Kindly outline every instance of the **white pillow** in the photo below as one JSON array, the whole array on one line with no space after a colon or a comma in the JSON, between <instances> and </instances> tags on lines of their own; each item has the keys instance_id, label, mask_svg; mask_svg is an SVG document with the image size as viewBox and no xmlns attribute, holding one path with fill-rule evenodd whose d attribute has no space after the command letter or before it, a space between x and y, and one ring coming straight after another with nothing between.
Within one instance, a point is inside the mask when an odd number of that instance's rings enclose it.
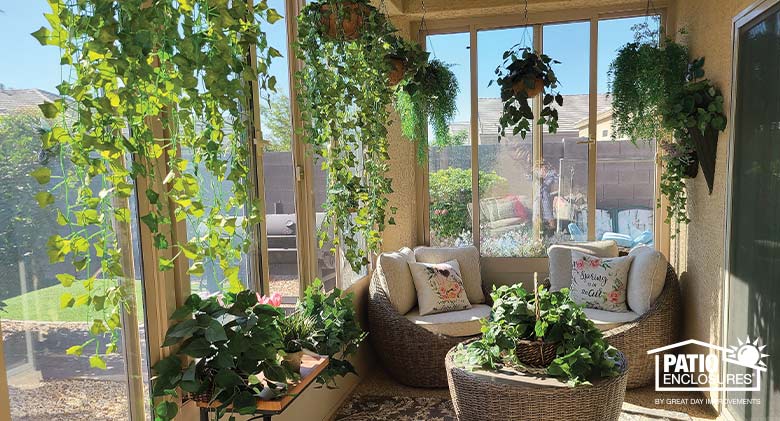
<instances>
[{"instance_id":1,"label":"white pillow","mask_svg":"<svg viewBox=\"0 0 780 421\"><path fill-rule=\"evenodd\" d=\"M633 256L633 261L628 276L627 302L630 309L640 315L646 313L661 293L665 284L668 265L667 261L663 254L648 246L639 246L630 251L629 256Z\"/></svg>"},{"instance_id":2,"label":"white pillow","mask_svg":"<svg viewBox=\"0 0 780 421\"><path fill-rule=\"evenodd\" d=\"M407 314L416 304L417 300L417 296L413 279L408 264L415 261L414 253L409 247L405 247L396 252L388 252L380 254L377 259L377 266L373 275L378 283L386 292L391 302L400 314Z\"/></svg>"},{"instance_id":3,"label":"white pillow","mask_svg":"<svg viewBox=\"0 0 780 421\"><path fill-rule=\"evenodd\" d=\"M551 287L551 291L558 291L563 288L568 288L571 286L572 264L572 250L574 250L599 257L609 258L618 256L618 249L615 241L595 241L593 242L567 243L557 244L548 248L549 267L550 271L549 275Z\"/></svg>"},{"instance_id":4,"label":"white pillow","mask_svg":"<svg viewBox=\"0 0 780 421\"><path fill-rule=\"evenodd\" d=\"M577 251L572 251L572 280L570 295L573 301L588 308L605 310L615 312L629 312L626 302L628 274L633 256L609 258L601 258Z\"/></svg>"},{"instance_id":5,"label":"white pillow","mask_svg":"<svg viewBox=\"0 0 780 421\"><path fill-rule=\"evenodd\" d=\"M424 263L408 262L417 292L417 298L419 309L419 314L423 315L467 309L471 308L463 283L457 260L452 260L445 263Z\"/></svg>"},{"instance_id":6,"label":"white pillow","mask_svg":"<svg viewBox=\"0 0 780 421\"><path fill-rule=\"evenodd\" d=\"M453 260L457 260L465 289L469 300L471 304L485 303L485 296L482 289L482 281L480 269L480 258L478 250L474 246L445 248L443 247L429 247L421 246L414 249L416 262L431 263L441 263Z\"/></svg>"}]
</instances>

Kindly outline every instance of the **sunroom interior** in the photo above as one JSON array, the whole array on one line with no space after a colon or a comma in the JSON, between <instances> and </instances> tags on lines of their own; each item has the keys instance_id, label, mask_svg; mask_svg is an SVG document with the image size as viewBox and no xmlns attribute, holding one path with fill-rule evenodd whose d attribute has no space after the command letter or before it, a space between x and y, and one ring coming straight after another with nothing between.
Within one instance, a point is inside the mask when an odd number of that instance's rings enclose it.
<instances>
[{"instance_id":1,"label":"sunroom interior","mask_svg":"<svg viewBox=\"0 0 780 421\"><path fill-rule=\"evenodd\" d=\"M777 332L780 268L779 175L780 163L780 0L136 0L132 1L50 0L0 5L0 43L7 58L0 71L0 266L0 420L9 420L489 420L618 420L780 419L780 385Z\"/></svg>"}]
</instances>

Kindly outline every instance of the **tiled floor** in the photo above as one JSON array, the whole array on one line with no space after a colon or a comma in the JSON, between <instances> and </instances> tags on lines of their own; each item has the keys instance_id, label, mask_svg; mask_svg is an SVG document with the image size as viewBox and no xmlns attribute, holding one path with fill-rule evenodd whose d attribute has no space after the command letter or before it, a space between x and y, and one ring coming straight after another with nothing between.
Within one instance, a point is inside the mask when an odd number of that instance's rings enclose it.
<instances>
[{"instance_id":1,"label":"tiled floor","mask_svg":"<svg viewBox=\"0 0 780 421\"><path fill-rule=\"evenodd\" d=\"M377 367L365 376L353 395L340 410L335 419L345 421L384 421L393 420L416 421L456 421L452 413L449 393L448 389L421 389L404 386L391 379L381 368ZM674 394L675 402L667 402L668 394L658 393L650 387L627 391L621 421L641 421L664 420L684 421L717 419L717 415L713 409L706 405L681 404L683 399L702 398L701 394L695 392Z\"/></svg>"}]
</instances>

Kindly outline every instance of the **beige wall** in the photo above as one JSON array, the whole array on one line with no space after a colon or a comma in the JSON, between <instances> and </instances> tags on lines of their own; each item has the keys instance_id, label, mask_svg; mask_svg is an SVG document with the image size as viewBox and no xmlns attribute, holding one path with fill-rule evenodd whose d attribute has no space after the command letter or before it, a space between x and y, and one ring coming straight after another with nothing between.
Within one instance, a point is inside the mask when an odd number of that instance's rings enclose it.
<instances>
[{"instance_id":1,"label":"beige wall","mask_svg":"<svg viewBox=\"0 0 780 421\"><path fill-rule=\"evenodd\" d=\"M672 260L680 275L684 304L684 325L683 339L693 338L714 343L721 343L723 317L724 253L725 239L727 174L729 133L733 126L729 115L729 124L718 140L716 168L713 192L710 196L701 170L697 178L687 183L689 199L688 208L691 223L684 227L677 239L672 240L671 249ZM687 28L688 35L678 37L682 42L686 37L692 56L706 56L705 68L706 74L723 92L727 111L731 102L732 52L732 19L744 9L752 4L754 0L679 0L672 9L674 22L677 28Z\"/></svg>"}]
</instances>

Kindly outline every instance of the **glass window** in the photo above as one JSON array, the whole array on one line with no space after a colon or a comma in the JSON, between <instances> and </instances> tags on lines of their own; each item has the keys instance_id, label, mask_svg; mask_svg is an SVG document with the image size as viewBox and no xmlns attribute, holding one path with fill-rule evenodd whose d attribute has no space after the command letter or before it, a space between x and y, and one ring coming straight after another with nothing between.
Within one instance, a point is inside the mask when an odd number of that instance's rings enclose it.
<instances>
[{"instance_id":1,"label":"glass window","mask_svg":"<svg viewBox=\"0 0 780 421\"><path fill-rule=\"evenodd\" d=\"M560 62L552 67L559 81L557 90L562 96L564 105L555 107L559 114L557 132L551 135L546 129L542 132L542 149L543 161L538 172L539 192L540 224L544 246L538 255L545 256L548 245L563 241L587 241L588 205L587 201L589 156L587 130L589 122L590 22L574 22L561 24L543 26L543 48L545 54Z\"/></svg>"},{"instance_id":2,"label":"glass window","mask_svg":"<svg viewBox=\"0 0 780 421\"><path fill-rule=\"evenodd\" d=\"M429 168L430 216L430 244L437 246L457 246L473 244L471 223L472 175L470 128L470 106L471 102L470 87L470 36L467 32L454 34L432 35L427 37L426 44L431 57L450 65L461 89L456 100L458 111L450 127L451 142L444 146L430 145L428 161Z\"/></svg>"},{"instance_id":3,"label":"glass window","mask_svg":"<svg viewBox=\"0 0 780 421\"><path fill-rule=\"evenodd\" d=\"M31 30L47 24L43 16L49 7L43 2L34 4L22 3L4 4L0 20L0 31L6 56L24 58L0 69L0 123L0 234L0 298L6 305L5 311L0 312L5 365L10 395L12 420L73 419L127 419L129 414L128 383L140 381L148 392L148 375L139 245L135 196L130 199L131 228L129 238L132 247L135 278L131 296L137 307L136 317L124 322L117 352L107 353L106 346L111 335L120 335L119 330L110 330L84 348L81 355L68 355L66 351L89 340L92 320L102 312L93 305L61 309L60 296L67 291L75 297L84 296L88 288L100 291L119 285L120 280L101 275L99 259L92 247L87 270L76 272L70 263L50 264L47 254L47 240L52 233L64 236L71 232L71 226L57 224L55 209L73 217L68 207L75 190L63 185L53 191L54 203L42 210L33 195L46 188L51 188L61 181L63 173L72 169L56 150L42 151L39 131L50 129L52 122L43 118L37 105L57 98L55 85L60 84L59 51L52 47L43 48L29 34ZM41 186L28 174L43 165L52 170L52 179L47 186ZM90 357L102 355L106 369L91 368ZM140 346L141 355L133 351L126 357L122 350L131 342ZM127 369L129 365L142 368L142 376L128 378ZM102 189L102 180L96 179L90 184L95 194ZM134 406L149 405L145 396L135 396ZM98 230L90 230L92 245L102 236ZM58 274L72 275L62 282L56 278Z\"/></svg>"},{"instance_id":4,"label":"glass window","mask_svg":"<svg viewBox=\"0 0 780 421\"><path fill-rule=\"evenodd\" d=\"M499 123L503 110L499 86L494 81L496 68L503 65L503 53L519 43L521 48L526 47L533 48L533 27L482 31L478 32L478 67L479 77L478 123L479 137L478 141L479 173L480 248L482 256L509 257L536 255L540 251L538 237L534 228L534 191L533 182L534 152L533 131L537 130L534 124L524 138L520 134L511 135L511 130L507 130L507 135L499 140ZM532 108L536 99L528 99Z\"/></svg>"},{"instance_id":5,"label":"glass window","mask_svg":"<svg viewBox=\"0 0 780 421\"><path fill-rule=\"evenodd\" d=\"M634 144L619 133L612 133L611 102L609 96L609 66L616 56L617 50L625 44L634 40L633 27L638 24L649 23L657 29L660 20L643 17L631 18L605 20L599 21L598 68L598 104L597 133L603 134L597 137L596 200L596 239L609 238L616 239L621 246L629 247L641 243L653 245L655 206L655 160L656 144L655 139Z\"/></svg>"}]
</instances>

